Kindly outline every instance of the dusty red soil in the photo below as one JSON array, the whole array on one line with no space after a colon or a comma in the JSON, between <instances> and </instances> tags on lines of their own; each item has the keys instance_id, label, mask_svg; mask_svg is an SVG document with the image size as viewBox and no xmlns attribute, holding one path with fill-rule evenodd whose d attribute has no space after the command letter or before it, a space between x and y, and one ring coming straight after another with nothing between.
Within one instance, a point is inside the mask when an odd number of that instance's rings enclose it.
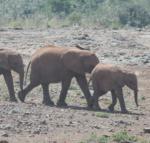
<instances>
[{"instance_id":1,"label":"dusty red soil","mask_svg":"<svg viewBox=\"0 0 150 143\"><path fill-rule=\"evenodd\" d=\"M114 113L109 113L107 108L111 101L110 96L103 96L99 101L103 110L100 112L91 111L87 110L85 100L79 88L74 80L73 81L67 97L68 108L48 107L41 104L42 98L42 94L41 87L37 87L27 96L26 103L11 103L8 101L8 93L2 75L0 78L0 140L6 140L11 143L49 143L53 142L64 143L77 143L89 137L93 132L99 136L104 135L111 135L116 132L124 130L137 137L150 143L150 134L145 134L143 130L146 127L150 127L150 31L148 30L143 31L131 30L106 30L74 28L68 28L64 29L34 30L17 30L19 31L12 30L0 31L0 48L10 48L19 52L23 55L25 66L29 62L31 54L38 48L45 45L52 44L67 47L71 47L77 44L96 53L101 62L115 64L126 68L137 73L139 84L139 105L138 109L135 105L132 91L131 91L125 87L124 90L126 104L127 108L130 112L130 114L121 114L118 103ZM60 84L52 84L50 88L52 99L56 102L59 96L60 88ZM18 91L18 77L16 73L13 73L15 84L16 95ZM103 115L107 115L107 118L104 118Z\"/></svg>"}]
</instances>

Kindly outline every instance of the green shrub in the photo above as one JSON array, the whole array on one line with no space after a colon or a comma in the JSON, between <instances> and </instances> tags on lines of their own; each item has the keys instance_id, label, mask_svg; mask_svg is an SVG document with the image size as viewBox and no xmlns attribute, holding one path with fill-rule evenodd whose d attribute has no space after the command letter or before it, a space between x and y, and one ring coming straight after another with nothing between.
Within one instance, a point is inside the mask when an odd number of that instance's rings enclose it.
<instances>
[{"instance_id":1,"label":"green shrub","mask_svg":"<svg viewBox=\"0 0 150 143\"><path fill-rule=\"evenodd\" d=\"M69 18L70 24L80 24L81 22L81 15L78 13L74 12L70 14L68 20Z\"/></svg>"},{"instance_id":2,"label":"green shrub","mask_svg":"<svg viewBox=\"0 0 150 143\"><path fill-rule=\"evenodd\" d=\"M98 143L109 143L110 139L110 137L104 135L98 138Z\"/></svg>"},{"instance_id":3,"label":"green shrub","mask_svg":"<svg viewBox=\"0 0 150 143\"><path fill-rule=\"evenodd\" d=\"M70 0L51 0L50 5L51 3L52 11L53 12L59 14L60 13L69 14L71 11L71 4Z\"/></svg>"},{"instance_id":4,"label":"green shrub","mask_svg":"<svg viewBox=\"0 0 150 143\"><path fill-rule=\"evenodd\" d=\"M6 26L19 27L27 27L25 26L34 27L39 27L43 26L48 27L60 27L69 26L75 24L79 24L85 26L99 26L109 27L115 29L128 25L134 27L144 27L150 24L150 0L43 0L6 0L0 0L0 15L1 19L0 23L0 27ZM20 25L19 21L23 22ZM29 22L30 20L31 24Z\"/></svg>"},{"instance_id":5,"label":"green shrub","mask_svg":"<svg viewBox=\"0 0 150 143\"><path fill-rule=\"evenodd\" d=\"M113 135L113 140L119 143L121 142L125 142L129 141L133 142L137 141L137 138L134 136L129 135L126 131L123 131L119 132Z\"/></svg>"},{"instance_id":6,"label":"green shrub","mask_svg":"<svg viewBox=\"0 0 150 143\"><path fill-rule=\"evenodd\" d=\"M149 24L150 24L150 15L148 11L142 7L138 5L134 5L130 7L129 7L123 12L119 14L119 19L121 23L121 24L125 25L127 24L134 27L143 27Z\"/></svg>"},{"instance_id":7,"label":"green shrub","mask_svg":"<svg viewBox=\"0 0 150 143\"><path fill-rule=\"evenodd\" d=\"M107 113L98 112L94 115L97 117L104 118L109 118L109 114Z\"/></svg>"}]
</instances>

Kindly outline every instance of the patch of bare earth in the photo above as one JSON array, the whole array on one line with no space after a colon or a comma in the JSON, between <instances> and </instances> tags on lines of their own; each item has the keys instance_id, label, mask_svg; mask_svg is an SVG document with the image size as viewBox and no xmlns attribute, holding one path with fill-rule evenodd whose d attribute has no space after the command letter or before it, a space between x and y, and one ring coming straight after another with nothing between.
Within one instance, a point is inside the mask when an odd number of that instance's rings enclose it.
<instances>
[{"instance_id":1,"label":"patch of bare earth","mask_svg":"<svg viewBox=\"0 0 150 143\"><path fill-rule=\"evenodd\" d=\"M0 76L0 140L4 140L10 143L34 143L32 142L41 143L77 143L89 137L93 132L99 136L104 135L111 135L119 131L126 130L130 134L142 139L150 142L150 134L144 133L143 129L146 127L150 127L150 45L150 31L148 30L143 31L131 30L118 30L84 29L75 27L77 28L54 29L44 30L12 30L0 31L0 48L10 48L19 52L23 55L25 66L29 61L31 56L34 51L44 45L53 44L66 47L71 47L77 44L96 53L100 60L99 62L115 64L126 68L137 73L139 84L139 105L138 109L135 105L132 91L125 87L124 90L124 95L127 108L130 112L130 114L121 114L118 103L114 113L109 113L107 108L111 102L110 93L100 98L99 102L103 110L101 112L89 111L86 107L86 102L84 97L75 81L73 79L67 98L68 108L49 107L42 105L42 90L40 86L36 88L26 97L26 103L11 103L8 101L8 92L2 76ZM56 104L60 91L60 84L53 84L49 86L52 99ZM13 72L16 94L19 90L18 86L19 82L18 75Z\"/></svg>"}]
</instances>

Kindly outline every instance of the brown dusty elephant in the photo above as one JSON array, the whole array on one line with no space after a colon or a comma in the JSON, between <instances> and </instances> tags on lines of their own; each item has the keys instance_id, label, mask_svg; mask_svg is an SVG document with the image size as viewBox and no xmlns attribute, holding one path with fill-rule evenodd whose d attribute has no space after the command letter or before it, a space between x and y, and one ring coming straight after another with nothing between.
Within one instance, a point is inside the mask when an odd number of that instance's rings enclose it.
<instances>
[{"instance_id":1,"label":"brown dusty elephant","mask_svg":"<svg viewBox=\"0 0 150 143\"><path fill-rule=\"evenodd\" d=\"M49 46L40 49L36 51L32 58L30 63L31 65L30 83L21 93L20 91L18 95L21 101L24 102L25 98L25 97L29 91L30 91L35 87L39 85L42 85L43 91L43 104L48 105L54 105L50 98L49 93L48 87L50 83L56 83L61 82L62 86L62 91L61 89L60 97L57 103L58 106L68 106L65 102L66 95L71 82L72 78L75 77L78 83L86 98L89 107L90 105L91 107L91 95L89 91L85 73L90 73L93 69L99 62L99 61L95 54L89 51L84 50L80 50L76 48L64 48L53 46Z\"/></svg>"},{"instance_id":2,"label":"brown dusty elephant","mask_svg":"<svg viewBox=\"0 0 150 143\"><path fill-rule=\"evenodd\" d=\"M121 107L121 111L125 113L127 111L124 100L123 93L122 89L125 85L134 91L134 96L136 105L138 106L138 102L137 98L138 94L138 89L137 78L135 74L124 70L122 70L118 67L112 65L104 64L98 64L93 70L91 74L91 78L93 86L94 91L93 100L94 100L93 107L96 110L100 109L99 105L98 104L98 98L109 91L111 91L112 97L112 103L109 107L110 112L111 111L114 111L114 106L115 106L117 102L117 98L119 99L120 107Z\"/></svg>"},{"instance_id":3,"label":"brown dusty elephant","mask_svg":"<svg viewBox=\"0 0 150 143\"><path fill-rule=\"evenodd\" d=\"M0 49L0 74L3 74L6 84L7 85L10 97L10 101L17 101L15 95L14 89L13 80L12 76L11 71L12 70L18 73L19 74L20 84L20 88L22 91L23 87L24 72L24 68L23 61L21 55L15 52L8 49Z\"/></svg>"}]
</instances>

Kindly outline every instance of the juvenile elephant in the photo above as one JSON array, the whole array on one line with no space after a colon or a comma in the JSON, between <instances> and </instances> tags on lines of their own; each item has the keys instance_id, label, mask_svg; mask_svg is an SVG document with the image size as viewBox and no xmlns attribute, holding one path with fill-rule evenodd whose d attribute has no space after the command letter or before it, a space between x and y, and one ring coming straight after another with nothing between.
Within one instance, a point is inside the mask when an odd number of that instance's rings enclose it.
<instances>
[{"instance_id":1,"label":"juvenile elephant","mask_svg":"<svg viewBox=\"0 0 150 143\"><path fill-rule=\"evenodd\" d=\"M89 91L87 81L85 75L86 72L89 73L93 70L93 68L97 65L99 61L95 54L89 51L84 50L80 50L76 48L69 49L67 48L62 48L53 46L49 46L40 49L36 51L32 58L30 63L31 65L30 83L23 91L18 94L21 101L24 102L26 94L30 91L35 87L41 84L43 89L43 104L48 105L54 105L50 98L48 89L49 83L56 83L61 82L62 86L62 91L61 89L60 97L57 103L58 106L68 106L65 102L66 95L71 82L72 78L75 77L78 83L86 98L89 107L90 105L91 107L91 95Z\"/></svg>"},{"instance_id":2,"label":"juvenile elephant","mask_svg":"<svg viewBox=\"0 0 150 143\"><path fill-rule=\"evenodd\" d=\"M13 80L12 76L11 71L12 70L18 73L19 74L20 82L20 88L22 91L23 87L24 72L24 68L23 61L21 55L20 55L17 53L8 49L0 49L0 74L3 74L6 84L7 85L10 97L10 101L17 101L15 95L14 89Z\"/></svg>"},{"instance_id":3,"label":"juvenile elephant","mask_svg":"<svg viewBox=\"0 0 150 143\"><path fill-rule=\"evenodd\" d=\"M126 86L125 85L134 91L134 96L136 105L138 106L138 102L137 98L138 94L138 89L137 78L135 74L127 71L122 70L116 66L104 64L98 64L93 70L91 74L91 78L93 86L94 92L93 99L94 103L93 104L93 108L97 110L101 108L99 107L98 102L98 98L109 91L111 91L112 99L112 103L109 107L110 112L111 111L114 111L114 106L115 106L117 102L117 98L119 99L120 107L121 107L121 111L125 113L127 111L124 100L123 94L122 87Z\"/></svg>"}]
</instances>

